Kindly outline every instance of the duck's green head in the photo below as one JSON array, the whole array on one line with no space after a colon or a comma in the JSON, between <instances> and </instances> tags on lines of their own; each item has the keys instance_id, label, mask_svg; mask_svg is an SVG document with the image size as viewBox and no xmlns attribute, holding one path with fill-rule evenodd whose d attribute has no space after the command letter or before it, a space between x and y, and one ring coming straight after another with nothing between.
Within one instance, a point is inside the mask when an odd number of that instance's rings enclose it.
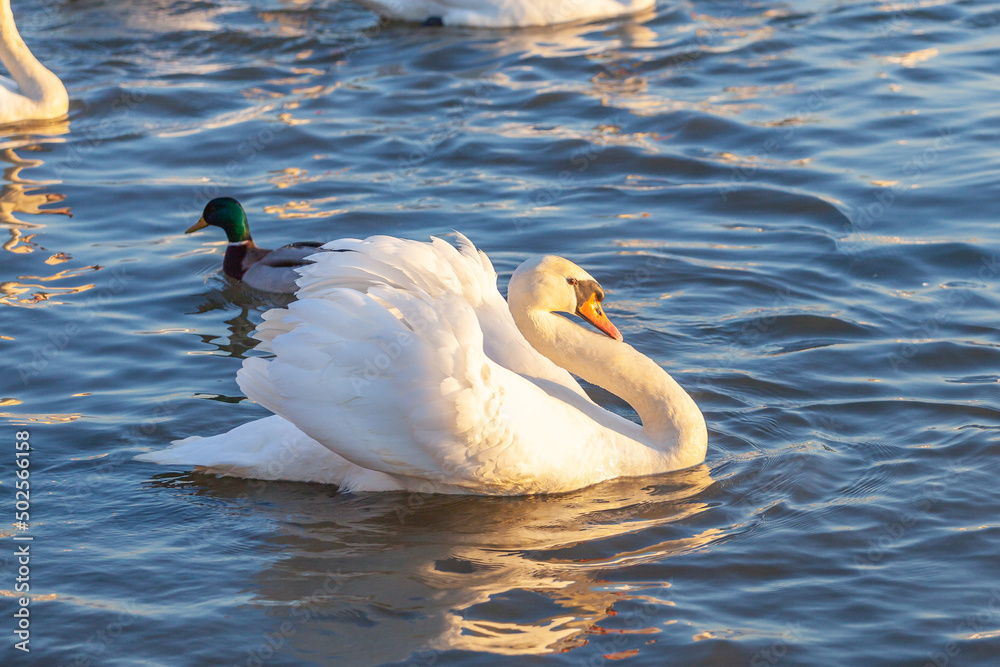
<instances>
[{"instance_id":1,"label":"duck's green head","mask_svg":"<svg viewBox=\"0 0 1000 667\"><path fill-rule=\"evenodd\" d=\"M237 243L251 239L246 215L241 205L236 199L228 197L220 197L212 200L207 204L199 221L186 230L185 233L191 233L210 225L222 228L226 233L230 243Z\"/></svg>"}]
</instances>

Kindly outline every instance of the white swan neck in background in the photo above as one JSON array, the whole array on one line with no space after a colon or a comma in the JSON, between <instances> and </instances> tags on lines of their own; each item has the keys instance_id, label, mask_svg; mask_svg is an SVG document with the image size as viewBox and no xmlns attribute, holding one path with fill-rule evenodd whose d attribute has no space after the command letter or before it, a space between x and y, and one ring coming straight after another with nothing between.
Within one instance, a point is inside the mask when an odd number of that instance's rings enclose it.
<instances>
[{"instance_id":1,"label":"white swan neck in background","mask_svg":"<svg viewBox=\"0 0 1000 667\"><path fill-rule=\"evenodd\" d=\"M499 29L510 28L540 27L576 21L593 21L634 14L650 9L655 5L655 0L359 0L360 4L390 18L413 22L422 22L430 18L439 18L445 26L462 26Z\"/></svg>"},{"instance_id":2,"label":"white swan neck in background","mask_svg":"<svg viewBox=\"0 0 1000 667\"><path fill-rule=\"evenodd\" d=\"M0 87L0 122L5 123L31 119L48 119L65 115L68 110L68 94L60 79L36 59L21 37L16 27L9 0L0 0L0 58L16 86L6 85Z\"/></svg>"}]
</instances>

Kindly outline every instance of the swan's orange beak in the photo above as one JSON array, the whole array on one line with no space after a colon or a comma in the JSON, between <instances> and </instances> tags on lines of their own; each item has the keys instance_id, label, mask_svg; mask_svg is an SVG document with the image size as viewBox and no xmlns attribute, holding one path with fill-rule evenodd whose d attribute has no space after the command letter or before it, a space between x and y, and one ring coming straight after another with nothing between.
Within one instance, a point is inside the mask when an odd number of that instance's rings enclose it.
<instances>
[{"instance_id":1,"label":"swan's orange beak","mask_svg":"<svg viewBox=\"0 0 1000 667\"><path fill-rule=\"evenodd\" d=\"M605 314L594 292L577 310L577 314L583 318L610 337L618 341L623 341L623 336Z\"/></svg>"}]
</instances>

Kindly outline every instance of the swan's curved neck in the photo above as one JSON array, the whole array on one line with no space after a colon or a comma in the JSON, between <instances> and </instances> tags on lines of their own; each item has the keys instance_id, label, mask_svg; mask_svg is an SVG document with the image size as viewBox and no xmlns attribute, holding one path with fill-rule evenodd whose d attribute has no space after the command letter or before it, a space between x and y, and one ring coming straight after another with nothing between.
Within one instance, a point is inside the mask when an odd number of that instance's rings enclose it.
<instances>
[{"instance_id":1,"label":"swan's curved neck","mask_svg":"<svg viewBox=\"0 0 1000 667\"><path fill-rule=\"evenodd\" d=\"M649 446L678 456L681 465L689 460L691 465L704 459L707 446L707 433L703 416L693 400L674 379L652 360L628 345L582 327L561 316L541 309L511 308L518 327L535 349L568 371L624 399L637 411L642 423L642 431Z\"/></svg>"},{"instance_id":2,"label":"swan's curved neck","mask_svg":"<svg viewBox=\"0 0 1000 667\"><path fill-rule=\"evenodd\" d=\"M35 58L21 37L16 27L10 5L10 0L0 0L0 59L18 86L21 94L36 104L54 108L57 116L65 112L68 101L66 90L59 78Z\"/></svg>"}]
</instances>

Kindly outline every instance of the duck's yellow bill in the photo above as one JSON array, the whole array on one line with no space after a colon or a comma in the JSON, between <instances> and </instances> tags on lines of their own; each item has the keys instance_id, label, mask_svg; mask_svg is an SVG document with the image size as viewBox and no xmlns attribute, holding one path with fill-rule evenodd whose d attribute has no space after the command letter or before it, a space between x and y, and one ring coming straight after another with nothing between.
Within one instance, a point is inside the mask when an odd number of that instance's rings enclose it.
<instances>
[{"instance_id":1,"label":"duck's yellow bill","mask_svg":"<svg viewBox=\"0 0 1000 667\"><path fill-rule=\"evenodd\" d=\"M191 233L206 227L208 224L202 216L197 222L186 230L185 234Z\"/></svg>"},{"instance_id":2,"label":"duck's yellow bill","mask_svg":"<svg viewBox=\"0 0 1000 667\"><path fill-rule=\"evenodd\" d=\"M608 336L619 341L623 341L623 336L612 322L606 316L600 304L596 299L596 294L593 294L585 303L578 308L577 313L586 320Z\"/></svg>"}]
</instances>

